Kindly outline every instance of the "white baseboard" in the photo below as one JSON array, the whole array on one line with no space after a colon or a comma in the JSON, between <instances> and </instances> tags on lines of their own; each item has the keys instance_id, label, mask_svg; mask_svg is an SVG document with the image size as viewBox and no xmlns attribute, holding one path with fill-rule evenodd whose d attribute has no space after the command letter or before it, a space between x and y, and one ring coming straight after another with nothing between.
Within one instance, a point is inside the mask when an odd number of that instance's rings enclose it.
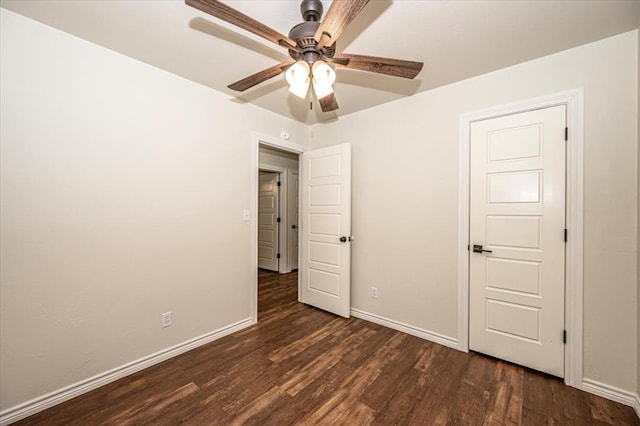
<instances>
[{"instance_id":1,"label":"white baseboard","mask_svg":"<svg viewBox=\"0 0 640 426\"><path fill-rule=\"evenodd\" d=\"M625 405L630 406L635 410L636 414L640 417L640 400L638 395L632 392L628 391L587 378L583 378L582 383L582 390Z\"/></svg>"},{"instance_id":2,"label":"white baseboard","mask_svg":"<svg viewBox=\"0 0 640 426\"><path fill-rule=\"evenodd\" d=\"M455 349L461 350L458 345L458 340L454 338L406 324L377 315L356 309L352 308L350 311L352 316L390 328L396 330L439 344Z\"/></svg>"},{"instance_id":3,"label":"white baseboard","mask_svg":"<svg viewBox=\"0 0 640 426\"><path fill-rule=\"evenodd\" d=\"M5 410L0 413L0 426L5 426L90 391L181 354L245 328L253 324L252 319L248 318L216 330L134 361L63 388Z\"/></svg>"}]
</instances>

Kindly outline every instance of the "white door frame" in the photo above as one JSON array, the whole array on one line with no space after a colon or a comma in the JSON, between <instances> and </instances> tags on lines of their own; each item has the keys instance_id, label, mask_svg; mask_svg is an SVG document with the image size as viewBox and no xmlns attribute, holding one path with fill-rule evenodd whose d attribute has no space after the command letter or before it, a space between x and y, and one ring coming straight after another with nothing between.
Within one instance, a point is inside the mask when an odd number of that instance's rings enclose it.
<instances>
[{"instance_id":1,"label":"white door frame","mask_svg":"<svg viewBox=\"0 0 640 426\"><path fill-rule=\"evenodd\" d=\"M250 263L249 268L250 286L250 304L251 323L257 323L257 317L258 307L257 298L258 273L257 244L258 226L257 222L258 190L259 150L260 145L273 147L282 150L300 154L310 149L308 147L256 132L252 132L251 141L251 148L250 181L251 186L250 215L250 220L253 222L250 227ZM297 285L300 286L300 280Z\"/></svg>"},{"instance_id":2,"label":"white door frame","mask_svg":"<svg viewBox=\"0 0 640 426\"><path fill-rule=\"evenodd\" d=\"M278 251L281 255L278 264L278 272L281 273L291 272L288 266L288 252L286 234L288 223L288 215L286 195L287 195L287 169L285 168L259 163L259 171L278 173L278 180L280 184L278 196L278 216L281 220L278 224Z\"/></svg>"},{"instance_id":3,"label":"white door frame","mask_svg":"<svg viewBox=\"0 0 640 426\"><path fill-rule=\"evenodd\" d=\"M288 217L289 221L288 221L285 233L286 233L287 263L287 272L291 272L293 268L292 256L294 251L293 243L292 242L294 239L289 236L292 231L292 225L296 225L297 229L295 230L297 235L296 239L299 242L298 214L294 217ZM298 176L298 193L300 188L299 181L299 170L287 169L286 176L287 185L292 185L294 175ZM287 199L287 208L291 208L293 205L295 200L291 199L293 193L292 188L287 187L286 195ZM298 269L299 256L296 252L296 269ZM299 203L299 197L298 199L298 205ZM298 212L299 210L299 204L298 206ZM299 247L299 244L295 245Z\"/></svg>"},{"instance_id":4,"label":"white door frame","mask_svg":"<svg viewBox=\"0 0 640 426\"><path fill-rule=\"evenodd\" d=\"M462 114L459 123L459 165L458 188L458 349L469 352L469 230L470 208L469 204L470 176L470 126L472 122L559 105L566 105L568 133L566 164L566 221L568 232L565 255L566 268L565 289L565 328L567 332L567 342L565 350L565 384L582 389L583 337L583 150L583 127L584 121L583 88Z\"/></svg>"}]
</instances>

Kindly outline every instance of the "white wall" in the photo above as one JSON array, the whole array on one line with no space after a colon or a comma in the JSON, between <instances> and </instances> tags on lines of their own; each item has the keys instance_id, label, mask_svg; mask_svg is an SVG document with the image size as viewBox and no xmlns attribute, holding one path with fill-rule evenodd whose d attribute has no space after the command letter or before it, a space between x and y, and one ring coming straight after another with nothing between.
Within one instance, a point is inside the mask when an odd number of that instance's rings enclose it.
<instances>
[{"instance_id":1,"label":"white wall","mask_svg":"<svg viewBox=\"0 0 640 426\"><path fill-rule=\"evenodd\" d=\"M249 317L250 299L249 242L250 224L242 221L242 210L250 207L251 131L276 136L285 128L291 135L291 142L307 144L308 127L250 105L232 102L227 96L2 9L0 13L2 71L0 85L1 194L0 379L0 411ZM160 313L173 311L173 327L160 328Z\"/></svg>"},{"instance_id":2,"label":"white wall","mask_svg":"<svg viewBox=\"0 0 640 426\"><path fill-rule=\"evenodd\" d=\"M637 132L638 119L636 107L638 32L634 31L434 90L340 118L334 122L311 126L311 148L346 142L353 143L353 230L356 240L352 247L352 307L451 338L457 338L457 226L458 122L462 113L582 87L585 95L584 328L584 377L632 392L636 391L637 289ZM378 299L369 298L371 286L378 286Z\"/></svg>"}]
</instances>

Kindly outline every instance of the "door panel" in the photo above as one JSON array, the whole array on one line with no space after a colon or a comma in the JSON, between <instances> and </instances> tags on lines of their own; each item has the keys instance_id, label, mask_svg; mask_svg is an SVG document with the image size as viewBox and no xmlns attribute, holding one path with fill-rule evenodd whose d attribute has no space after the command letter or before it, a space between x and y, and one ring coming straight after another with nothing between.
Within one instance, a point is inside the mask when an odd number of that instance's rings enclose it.
<instances>
[{"instance_id":1,"label":"door panel","mask_svg":"<svg viewBox=\"0 0 640 426\"><path fill-rule=\"evenodd\" d=\"M507 290L520 293L526 293L536 295L540 295L540 283L541 275L540 270L541 262L536 262L508 259L487 258L487 288Z\"/></svg>"},{"instance_id":2,"label":"door panel","mask_svg":"<svg viewBox=\"0 0 640 426\"><path fill-rule=\"evenodd\" d=\"M279 241L278 234L278 207L279 203L278 194L278 173L274 173L260 172L259 179L258 214L258 267L273 271L278 271L278 245Z\"/></svg>"},{"instance_id":3,"label":"door panel","mask_svg":"<svg viewBox=\"0 0 640 426\"><path fill-rule=\"evenodd\" d=\"M565 106L559 106L471 123L470 244L483 246L488 252L470 252L470 318L469 337L470 349L510 361L561 377L564 375L564 286L565 168Z\"/></svg>"},{"instance_id":4,"label":"door panel","mask_svg":"<svg viewBox=\"0 0 640 426\"><path fill-rule=\"evenodd\" d=\"M541 227L542 218L539 216L487 216L486 221L486 244L494 246L501 246L505 248L520 249L540 249Z\"/></svg>"},{"instance_id":5,"label":"door panel","mask_svg":"<svg viewBox=\"0 0 640 426\"><path fill-rule=\"evenodd\" d=\"M535 307L520 305L512 303L488 299L486 308L487 316L487 327L489 330L509 335L513 337L528 339L534 342L539 342L540 317L539 319L540 309Z\"/></svg>"},{"instance_id":6,"label":"door panel","mask_svg":"<svg viewBox=\"0 0 640 426\"><path fill-rule=\"evenodd\" d=\"M345 317L350 317L350 256L351 208L351 144L343 144L303 153L301 165L301 178L302 196L300 205L302 222L300 227L301 255L300 262L301 300L305 303ZM347 237L342 242L341 237Z\"/></svg>"}]
</instances>

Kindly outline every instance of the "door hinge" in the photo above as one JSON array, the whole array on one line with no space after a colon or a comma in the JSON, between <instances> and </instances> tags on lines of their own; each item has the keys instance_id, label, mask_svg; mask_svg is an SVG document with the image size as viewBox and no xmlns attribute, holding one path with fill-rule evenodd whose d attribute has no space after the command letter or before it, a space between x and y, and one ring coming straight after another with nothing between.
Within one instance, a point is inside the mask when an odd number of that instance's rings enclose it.
<instances>
[{"instance_id":1,"label":"door hinge","mask_svg":"<svg viewBox=\"0 0 640 426\"><path fill-rule=\"evenodd\" d=\"M277 183L278 188L279 187L281 186L281 182L279 180Z\"/></svg>"},{"instance_id":2,"label":"door hinge","mask_svg":"<svg viewBox=\"0 0 640 426\"><path fill-rule=\"evenodd\" d=\"M281 256L280 253L277 253L277 259L280 259Z\"/></svg>"},{"instance_id":3,"label":"door hinge","mask_svg":"<svg viewBox=\"0 0 640 426\"><path fill-rule=\"evenodd\" d=\"M563 330L563 343L566 344L567 342L567 331L565 330Z\"/></svg>"},{"instance_id":4,"label":"door hinge","mask_svg":"<svg viewBox=\"0 0 640 426\"><path fill-rule=\"evenodd\" d=\"M279 216L277 219L277 223L280 223L281 222L281 218Z\"/></svg>"},{"instance_id":5,"label":"door hinge","mask_svg":"<svg viewBox=\"0 0 640 426\"><path fill-rule=\"evenodd\" d=\"M568 240L568 231L565 227L564 232L564 242L567 242Z\"/></svg>"},{"instance_id":6,"label":"door hinge","mask_svg":"<svg viewBox=\"0 0 640 426\"><path fill-rule=\"evenodd\" d=\"M569 130L568 127L565 127L565 141L568 141L568 134Z\"/></svg>"}]
</instances>

